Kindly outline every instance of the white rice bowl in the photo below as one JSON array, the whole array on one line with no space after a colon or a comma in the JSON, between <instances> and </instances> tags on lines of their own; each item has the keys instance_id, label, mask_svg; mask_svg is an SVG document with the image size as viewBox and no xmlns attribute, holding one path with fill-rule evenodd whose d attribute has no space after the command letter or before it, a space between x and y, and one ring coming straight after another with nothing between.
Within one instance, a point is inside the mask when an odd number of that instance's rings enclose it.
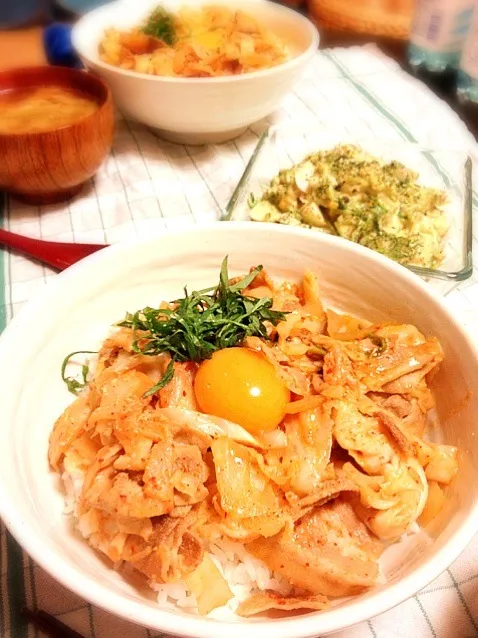
<instances>
[{"instance_id":1,"label":"white rice bowl","mask_svg":"<svg viewBox=\"0 0 478 638\"><path fill-rule=\"evenodd\" d=\"M19 543L44 570L83 598L125 619L167 633L196 638L303 638L335 632L377 615L409 598L445 570L465 548L475 534L478 517L478 438L475 434L478 400L478 356L476 348L444 303L417 276L374 252L341 239L279 225L244 223L216 223L117 245L96 254L63 273L37 295L13 321L0 338L0 399L2 407L0 434L0 515ZM229 253L231 276L243 273L251 266L262 262L274 279L299 279L306 268L317 271L321 279L326 305L377 321L388 319L413 323L425 334L438 336L446 356L433 382L439 423L433 437L460 448L460 470L448 490L445 507L425 532L410 533L386 550L380 561L383 580L362 595L342 601L323 612L292 613L285 617L262 616L245 619L236 617L232 603L203 618L197 614L184 588L176 584L153 593L128 575L116 571L72 529L71 515L65 516L65 495L59 488L59 477L50 470L47 458L48 438L56 418L72 400L58 372L65 354L74 350L91 349L105 338L109 327L128 310L155 304L165 298L175 298L186 283L196 290L215 282L222 258ZM251 583L278 589L285 585L239 546L221 542L208 549L235 591L235 603L246 595ZM69 495L66 505L70 513L74 511L73 493L79 489L81 476L66 476Z\"/></svg>"}]
</instances>

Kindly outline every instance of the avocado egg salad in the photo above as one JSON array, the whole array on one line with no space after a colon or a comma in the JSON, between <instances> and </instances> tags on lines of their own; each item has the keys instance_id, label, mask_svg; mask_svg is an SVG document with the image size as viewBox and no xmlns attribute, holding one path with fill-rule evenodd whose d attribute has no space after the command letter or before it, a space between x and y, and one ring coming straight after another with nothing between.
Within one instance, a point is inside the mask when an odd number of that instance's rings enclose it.
<instances>
[{"instance_id":1,"label":"avocado egg salad","mask_svg":"<svg viewBox=\"0 0 478 638\"><path fill-rule=\"evenodd\" d=\"M272 222L316 229L343 237L377 251L402 264L436 269L444 260L444 239L449 227L444 209L448 197L445 191L427 187L417 183L418 174L396 161L383 163L359 147L352 145L340 145L331 149L312 154L290 168L281 170L258 200L252 193L249 199L250 216L253 221Z\"/></svg>"}]
</instances>

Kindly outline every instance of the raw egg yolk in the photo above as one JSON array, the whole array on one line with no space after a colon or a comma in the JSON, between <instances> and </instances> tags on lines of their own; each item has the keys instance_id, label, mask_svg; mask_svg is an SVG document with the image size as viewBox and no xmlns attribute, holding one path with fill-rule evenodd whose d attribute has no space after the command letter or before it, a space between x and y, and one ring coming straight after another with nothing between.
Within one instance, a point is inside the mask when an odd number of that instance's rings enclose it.
<instances>
[{"instance_id":1,"label":"raw egg yolk","mask_svg":"<svg viewBox=\"0 0 478 638\"><path fill-rule=\"evenodd\" d=\"M220 350L214 353L211 359L204 361L200 366L195 377L194 390L200 409L205 413L221 417L239 424L251 433L273 431L284 418L286 405L290 400L290 392L277 375L273 366L263 354L239 347L234 347Z\"/></svg>"}]
</instances>

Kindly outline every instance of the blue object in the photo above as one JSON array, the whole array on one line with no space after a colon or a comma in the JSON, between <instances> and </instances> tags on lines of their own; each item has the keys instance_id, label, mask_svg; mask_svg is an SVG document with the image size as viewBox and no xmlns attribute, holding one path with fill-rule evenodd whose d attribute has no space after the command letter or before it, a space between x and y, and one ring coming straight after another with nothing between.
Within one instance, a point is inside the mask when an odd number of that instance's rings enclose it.
<instances>
[{"instance_id":1,"label":"blue object","mask_svg":"<svg viewBox=\"0 0 478 638\"><path fill-rule=\"evenodd\" d=\"M71 36L71 28L68 24L54 23L43 30L43 39L44 47L47 59L49 64L73 68L81 68L82 64L79 58L76 54L72 45Z\"/></svg>"},{"instance_id":2,"label":"blue object","mask_svg":"<svg viewBox=\"0 0 478 638\"><path fill-rule=\"evenodd\" d=\"M0 29L20 27L34 23L43 23L48 22L51 16L51 0L0 0Z\"/></svg>"},{"instance_id":3,"label":"blue object","mask_svg":"<svg viewBox=\"0 0 478 638\"><path fill-rule=\"evenodd\" d=\"M104 5L113 0L56 0L55 4L59 7L71 13L78 15L82 15L96 8Z\"/></svg>"}]
</instances>

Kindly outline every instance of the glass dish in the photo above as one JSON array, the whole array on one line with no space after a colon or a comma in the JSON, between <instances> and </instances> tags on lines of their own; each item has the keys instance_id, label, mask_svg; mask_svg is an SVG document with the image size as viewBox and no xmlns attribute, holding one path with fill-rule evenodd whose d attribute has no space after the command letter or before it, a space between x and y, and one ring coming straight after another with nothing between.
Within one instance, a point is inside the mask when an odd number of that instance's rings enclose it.
<instances>
[{"instance_id":1,"label":"glass dish","mask_svg":"<svg viewBox=\"0 0 478 638\"><path fill-rule=\"evenodd\" d=\"M435 148L425 148L413 143L327 132L319 128L282 125L270 127L261 137L243 174L221 218L222 221L243 221L249 219L248 199L252 193L257 199L281 169L287 169L311 153L330 148L338 144L356 144L383 161L397 160L419 174L419 182L424 185L447 190L449 201L446 207L449 229L445 239L445 258L439 269L410 266L408 268L426 279L430 278L458 282L470 277L473 271L472 260L472 161L465 152Z\"/></svg>"}]
</instances>

